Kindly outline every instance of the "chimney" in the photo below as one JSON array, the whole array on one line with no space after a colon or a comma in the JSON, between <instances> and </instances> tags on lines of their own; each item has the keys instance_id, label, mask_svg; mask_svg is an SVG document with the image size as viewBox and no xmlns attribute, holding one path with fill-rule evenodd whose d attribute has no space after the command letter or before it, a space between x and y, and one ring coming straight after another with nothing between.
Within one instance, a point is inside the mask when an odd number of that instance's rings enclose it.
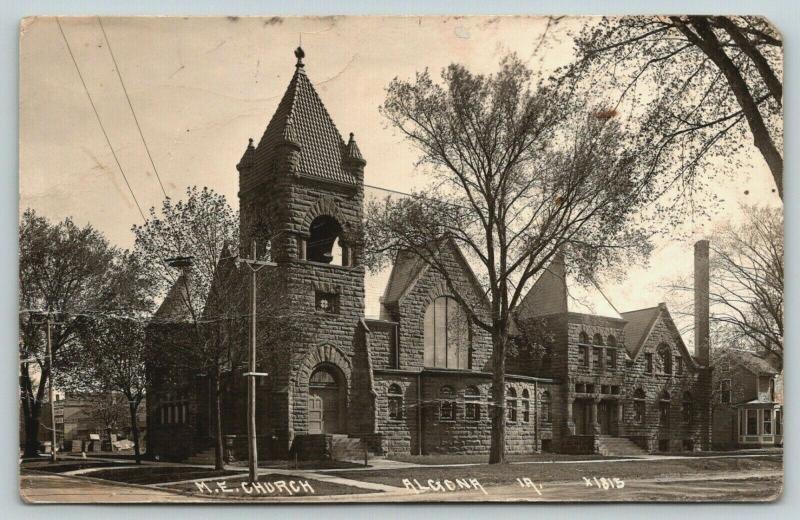
<instances>
[{"instance_id":1,"label":"chimney","mask_svg":"<svg viewBox=\"0 0 800 520\"><path fill-rule=\"evenodd\" d=\"M694 250L694 334L695 356L703 366L708 366L710 361L709 342L710 337L709 318L709 240L700 240L695 243Z\"/></svg>"}]
</instances>

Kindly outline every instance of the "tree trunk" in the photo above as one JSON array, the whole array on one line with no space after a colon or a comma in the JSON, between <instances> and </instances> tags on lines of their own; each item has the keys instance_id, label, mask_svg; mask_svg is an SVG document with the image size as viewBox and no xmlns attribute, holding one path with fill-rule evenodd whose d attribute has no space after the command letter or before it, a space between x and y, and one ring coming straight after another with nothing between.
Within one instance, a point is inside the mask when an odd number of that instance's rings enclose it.
<instances>
[{"instance_id":1,"label":"tree trunk","mask_svg":"<svg viewBox=\"0 0 800 520\"><path fill-rule=\"evenodd\" d=\"M696 30L697 34L691 31L679 17L671 17L678 29L686 36L688 40L698 46L721 71L739 104L751 131L755 146L761 153L772 173L779 196L783 201L783 159L780 151L778 151L755 101L743 77L735 65L724 51L709 25L708 20L703 17L690 17L691 24Z\"/></svg>"},{"instance_id":2,"label":"tree trunk","mask_svg":"<svg viewBox=\"0 0 800 520\"><path fill-rule=\"evenodd\" d=\"M214 377L213 401L215 417L215 469L220 470L224 469L224 460L223 428L221 406L221 386L220 382L221 376L221 371L217 365Z\"/></svg>"},{"instance_id":3,"label":"tree trunk","mask_svg":"<svg viewBox=\"0 0 800 520\"><path fill-rule=\"evenodd\" d=\"M495 464L505 463L506 404L505 385L505 353L507 338L507 332L497 332L492 335L494 358L492 393L494 404L492 419L492 426L489 464Z\"/></svg>"},{"instance_id":4,"label":"tree trunk","mask_svg":"<svg viewBox=\"0 0 800 520\"><path fill-rule=\"evenodd\" d=\"M24 418L25 422L25 440L24 457L38 457L39 453L39 444L38 440L39 424L39 413L31 413Z\"/></svg>"},{"instance_id":5,"label":"tree trunk","mask_svg":"<svg viewBox=\"0 0 800 520\"><path fill-rule=\"evenodd\" d=\"M136 464L141 464L141 459L140 442L137 417L137 414L139 403L129 399L129 406L131 425L131 432L133 437L135 460Z\"/></svg>"},{"instance_id":6,"label":"tree trunk","mask_svg":"<svg viewBox=\"0 0 800 520\"><path fill-rule=\"evenodd\" d=\"M38 457L39 453L39 443L38 436L40 424L41 406L43 391L43 385L40 381L40 387L37 392L37 396L33 396L31 379L27 366L24 366L20 382L23 398L23 417L25 425L25 436L24 457ZM42 378L42 381L46 381L46 372Z\"/></svg>"}]
</instances>

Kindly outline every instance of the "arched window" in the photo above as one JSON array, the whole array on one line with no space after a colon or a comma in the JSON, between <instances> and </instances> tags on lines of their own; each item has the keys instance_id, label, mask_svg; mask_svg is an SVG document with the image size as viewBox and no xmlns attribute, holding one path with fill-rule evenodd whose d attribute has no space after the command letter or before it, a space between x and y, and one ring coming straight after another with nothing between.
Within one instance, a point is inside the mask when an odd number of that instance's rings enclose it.
<instances>
[{"instance_id":1,"label":"arched window","mask_svg":"<svg viewBox=\"0 0 800 520\"><path fill-rule=\"evenodd\" d=\"M442 295L431 302L425 312L424 331L424 366L429 367L464 369L469 368L469 331L467 315L454 298Z\"/></svg>"},{"instance_id":2,"label":"arched window","mask_svg":"<svg viewBox=\"0 0 800 520\"><path fill-rule=\"evenodd\" d=\"M645 393L640 387L634 391L633 397L634 403L634 422L641 425L644 421L646 413L646 398Z\"/></svg>"},{"instance_id":3,"label":"arched window","mask_svg":"<svg viewBox=\"0 0 800 520\"><path fill-rule=\"evenodd\" d=\"M672 374L672 355L671 350L669 346L665 344L661 344L657 350L657 354L659 359L661 371L665 374Z\"/></svg>"},{"instance_id":4,"label":"arched window","mask_svg":"<svg viewBox=\"0 0 800 520\"><path fill-rule=\"evenodd\" d=\"M668 391L666 390L660 394L659 399L659 425L667 427L669 426L670 413L671 397Z\"/></svg>"},{"instance_id":5,"label":"arched window","mask_svg":"<svg viewBox=\"0 0 800 520\"><path fill-rule=\"evenodd\" d=\"M439 391L440 403L440 421L456 421L456 410L455 393L452 387L448 386L442 386Z\"/></svg>"},{"instance_id":6,"label":"arched window","mask_svg":"<svg viewBox=\"0 0 800 520\"><path fill-rule=\"evenodd\" d=\"M387 390L388 400L389 419L394 420L402 420L403 416L403 392L401 387L397 384L391 384Z\"/></svg>"},{"instance_id":7,"label":"arched window","mask_svg":"<svg viewBox=\"0 0 800 520\"><path fill-rule=\"evenodd\" d=\"M523 389L522 396L522 401L523 411L522 422L526 423L530 422L530 395L528 389Z\"/></svg>"},{"instance_id":8,"label":"arched window","mask_svg":"<svg viewBox=\"0 0 800 520\"><path fill-rule=\"evenodd\" d=\"M617 341L614 335L609 335L607 338L607 345L610 347L616 347L617 345Z\"/></svg>"},{"instance_id":9,"label":"arched window","mask_svg":"<svg viewBox=\"0 0 800 520\"><path fill-rule=\"evenodd\" d=\"M306 247L306 258L310 261L328 264L339 265L349 265L344 261L348 255L340 243L342 231L340 224L332 217L325 215L315 218L312 222L309 229L309 238Z\"/></svg>"},{"instance_id":10,"label":"arched window","mask_svg":"<svg viewBox=\"0 0 800 520\"><path fill-rule=\"evenodd\" d=\"M333 388L337 387L336 379L328 367L323 366L316 370L312 375L308 384L312 387L321 388Z\"/></svg>"},{"instance_id":11,"label":"arched window","mask_svg":"<svg viewBox=\"0 0 800 520\"><path fill-rule=\"evenodd\" d=\"M507 388L507 397L506 401L507 411L507 422L517 422L517 395L516 390L512 387Z\"/></svg>"},{"instance_id":12,"label":"arched window","mask_svg":"<svg viewBox=\"0 0 800 520\"><path fill-rule=\"evenodd\" d=\"M585 344L589 344L590 343L588 335L585 331L581 331L579 335L579 343Z\"/></svg>"},{"instance_id":13,"label":"arched window","mask_svg":"<svg viewBox=\"0 0 800 520\"><path fill-rule=\"evenodd\" d=\"M480 402L481 396L480 392L476 386L469 386L464 390L465 410L465 419L468 421L479 421L481 417L481 406Z\"/></svg>"},{"instance_id":14,"label":"arched window","mask_svg":"<svg viewBox=\"0 0 800 520\"><path fill-rule=\"evenodd\" d=\"M542 422L547 423L552 422L552 406L551 397L549 391L544 391L541 396L541 405L542 409L541 412Z\"/></svg>"},{"instance_id":15,"label":"arched window","mask_svg":"<svg viewBox=\"0 0 800 520\"><path fill-rule=\"evenodd\" d=\"M598 345L604 345L604 343L602 335L598 333L596 333L593 338L593 344Z\"/></svg>"}]
</instances>

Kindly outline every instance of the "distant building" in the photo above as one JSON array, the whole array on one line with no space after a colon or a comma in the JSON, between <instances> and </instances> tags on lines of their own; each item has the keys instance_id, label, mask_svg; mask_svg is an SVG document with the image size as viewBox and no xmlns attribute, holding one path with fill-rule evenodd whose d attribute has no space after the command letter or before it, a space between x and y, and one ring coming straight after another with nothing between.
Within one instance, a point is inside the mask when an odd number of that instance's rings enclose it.
<instances>
[{"instance_id":1,"label":"distant building","mask_svg":"<svg viewBox=\"0 0 800 520\"><path fill-rule=\"evenodd\" d=\"M107 441L109 434L115 434L118 439L131 438L129 413L124 396L116 393L110 395L81 393L58 393L54 405L57 441L61 449L70 449L72 441L89 441L90 435L95 434ZM41 408L39 442L51 442L50 425L50 402L45 402ZM139 406L138 421L141 440L146 438L146 400Z\"/></svg>"},{"instance_id":2,"label":"distant building","mask_svg":"<svg viewBox=\"0 0 800 520\"><path fill-rule=\"evenodd\" d=\"M719 448L737 448L779 446L783 444L783 375L780 358L773 354L734 349L730 349L721 352L716 358L714 368L713 445Z\"/></svg>"},{"instance_id":3,"label":"distant building","mask_svg":"<svg viewBox=\"0 0 800 520\"><path fill-rule=\"evenodd\" d=\"M307 75L298 49L298 63L287 90L257 146L250 142L238 166L241 243L269 244L273 266L258 273L259 295L285 294L290 315L303 315L302 330L286 342L267 345L259 371L269 373L257 388L257 424L262 458L285 457L292 449L307 457L323 455L332 444L363 441L374 453L487 453L490 444L492 410L496 402L491 390L492 352L490 334L470 322L440 274L409 254L398 254L384 293L380 319L365 319L365 268L363 264L364 160L352 134L344 142ZM587 306L574 297L581 288L569 282L562 257L555 258L526 296L513 323L515 348L507 363L506 397L508 452L634 453L709 449L711 376L708 353L708 242L700 242L696 251L700 308L696 357L689 354L665 304L621 314L600 295ZM174 373L166 356L149 363L148 411L149 451L156 455L184 460L213 446L214 425L210 381L190 372ZM151 350L158 357L178 347L191 349L192 325L182 304L183 278L178 279L147 330ZM236 457L246 457L245 379L236 367L223 376L222 428ZM488 316L489 310L477 279L455 242L443 240L435 244L461 296L479 313ZM220 262L221 269L233 269L231 259ZM246 348L246 336L238 344Z\"/></svg>"}]
</instances>

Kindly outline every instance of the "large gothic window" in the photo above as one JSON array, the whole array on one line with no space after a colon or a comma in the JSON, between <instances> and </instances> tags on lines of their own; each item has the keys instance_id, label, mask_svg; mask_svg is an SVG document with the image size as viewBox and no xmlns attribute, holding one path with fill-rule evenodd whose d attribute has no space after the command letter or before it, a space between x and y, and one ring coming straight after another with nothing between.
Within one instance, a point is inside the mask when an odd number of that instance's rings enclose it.
<instances>
[{"instance_id":1,"label":"large gothic window","mask_svg":"<svg viewBox=\"0 0 800 520\"><path fill-rule=\"evenodd\" d=\"M332 217L328 216L319 216L312 221L309 230L309 238L306 247L306 258L310 261L335 265L347 265L345 249L340 243L342 231L341 227L337 221Z\"/></svg>"},{"instance_id":2,"label":"large gothic window","mask_svg":"<svg viewBox=\"0 0 800 520\"><path fill-rule=\"evenodd\" d=\"M443 296L435 299L426 310L424 324L424 365L428 367L465 369L469 368L469 341L468 324L466 314L454 298Z\"/></svg>"}]
</instances>

